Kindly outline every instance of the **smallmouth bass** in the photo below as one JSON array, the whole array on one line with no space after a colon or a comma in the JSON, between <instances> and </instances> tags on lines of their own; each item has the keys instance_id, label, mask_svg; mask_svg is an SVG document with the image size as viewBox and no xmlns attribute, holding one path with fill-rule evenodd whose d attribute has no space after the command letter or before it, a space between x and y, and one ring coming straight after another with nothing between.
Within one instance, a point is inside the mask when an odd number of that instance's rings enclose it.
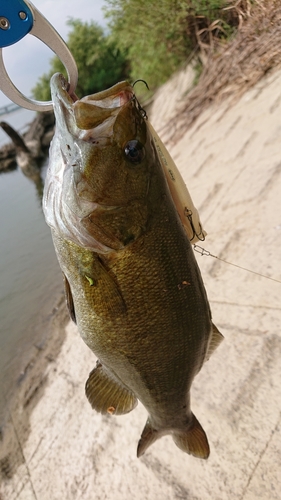
<instances>
[{"instance_id":1,"label":"smallmouth bass","mask_svg":"<svg viewBox=\"0 0 281 500\"><path fill-rule=\"evenodd\" d=\"M83 339L99 360L86 381L86 394L92 407L98 412L119 415L132 411L140 399L149 414L138 445L137 455L141 456L152 443L163 435L171 434L177 446L185 452L206 459L210 453L206 434L190 408L190 390L193 379L223 338L212 322L210 308L200 272L189 240L177 211L162 168L150 130L130 84L122 82L107 90L75 101L68 95L64 78L57 73L51 80L52 96L56 118L56 131L51 145L49 166L44 190L43 207L46 221L51 228L55 250L64 276L67 303L71 317L76 323Z\"/></svg>"}]
</instances>

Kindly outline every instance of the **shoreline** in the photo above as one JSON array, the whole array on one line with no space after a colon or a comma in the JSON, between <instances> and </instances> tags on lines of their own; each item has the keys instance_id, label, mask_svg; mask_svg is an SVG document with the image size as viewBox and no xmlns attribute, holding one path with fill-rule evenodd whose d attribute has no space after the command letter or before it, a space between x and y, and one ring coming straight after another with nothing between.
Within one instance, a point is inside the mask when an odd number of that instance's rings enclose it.
<instances>
[{"instance_id":1,"label":"shoreline","mask_svg":"<svg viewBox=\"0 0 281 500\"><path fill-rule=\"evenodd\" d=\"M48 321L48 329L43 342L39 347L34 346L33 352L29 354L29 359L23 370L19 373L14 393L10 395L6 405L0 430L0 469L3 477L11 478L18 468L18 460L15 458L18 453L18 438L15 430L24 413L24 419L23 432L20 437L23 445L31 432L29 421L34 407L43 395L45 386L47 382L48 368L57 358L64 342L66 335L65 328L69 319L64 295L60 294L56 301Z\"/></svg>"}]
</instances>

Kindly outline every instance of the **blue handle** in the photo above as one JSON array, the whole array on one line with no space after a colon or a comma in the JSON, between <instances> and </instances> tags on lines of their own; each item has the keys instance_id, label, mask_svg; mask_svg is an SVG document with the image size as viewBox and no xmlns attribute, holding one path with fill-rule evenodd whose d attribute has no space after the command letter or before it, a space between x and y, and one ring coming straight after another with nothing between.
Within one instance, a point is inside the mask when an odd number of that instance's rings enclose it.
<instances>
[{"instance_id":1,"label":"blue handle","mask_svg":"<svg viewBox=\"0 0 281 500\"><path fill-rule=\"evenodd\" d=\"M25 0L0 0L0 48L2 48L13 44L20 40L29 33L33 26L33 15L30 9L24 1Z\"/></svg>"}]
</instances>

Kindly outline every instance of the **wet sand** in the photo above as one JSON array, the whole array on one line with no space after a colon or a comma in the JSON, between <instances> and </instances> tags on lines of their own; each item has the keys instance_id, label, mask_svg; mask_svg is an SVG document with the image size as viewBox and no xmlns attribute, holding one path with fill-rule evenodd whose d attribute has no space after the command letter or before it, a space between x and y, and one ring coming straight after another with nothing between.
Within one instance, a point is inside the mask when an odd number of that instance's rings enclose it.
<instances>
[{"instance_id":1,"label":"wet sand","mask_svg":"<svg viewBox=\"0 0 281 500\"><path fill-rule=\"evenodd\" d=\"M136 458L136 446L146 420L146 412L140 403L132 413L121 417L102 416L92 411L84 393L84 384L95 363L95 357L80 338L75 325L69 321L64 329L65 307L57 316L49 343L39 353L28 371L2 437L1 452L1 500L122 500L132 498L143 500L155 498L201 500L272 500L280 498L281 439L280 435L281 339L280 329L281 319L281 268L280 257L281 235L281 70L268 75L231 107L228 101L214 105L202 113L194 125L177 144L168 147L187 184L208 235L202 247L222 260L196 253L208 294L214 322L226 338L196 378L192 390L192 408L207 433L211 448L210 458L204 462L182 453L168 436L157 441L140 460ZM181 73L163 87L156 98L150 112L151 121L165 142L164 125L176 108L190 81L189 73ZM249 273L224 261L253 270L259 274ZM259 273L275 278L278 282L263 278Z\"/></svg>"}]
</instances>

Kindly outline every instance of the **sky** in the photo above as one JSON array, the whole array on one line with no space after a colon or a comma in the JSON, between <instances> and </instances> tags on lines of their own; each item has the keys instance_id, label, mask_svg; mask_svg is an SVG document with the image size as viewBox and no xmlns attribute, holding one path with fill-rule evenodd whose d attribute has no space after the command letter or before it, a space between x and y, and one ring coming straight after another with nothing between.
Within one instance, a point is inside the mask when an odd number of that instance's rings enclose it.
<instances>
[{"instance_id":1,"label":"sky","mask_svg":"<svg viewBox=\"0 0 281 500\"><path fill-rule=\"evenodd\" d=\"M49 71L49 62L54 54L50 49L35 37L29 34L23 39L12 46L3 49L3 57L6 69L10 78L18 89L25 95L30 96L32 89L41 75ZM99 24L105 27L106 23L103 15L102 8L105 4L105 0L33 0L32 3L48 20L60 34L65 41L69 28L66 23L70 17L84 21L94 20ZM0 94L0 107L11 102L1 91Z\"/></svg>"}]
</instances>

